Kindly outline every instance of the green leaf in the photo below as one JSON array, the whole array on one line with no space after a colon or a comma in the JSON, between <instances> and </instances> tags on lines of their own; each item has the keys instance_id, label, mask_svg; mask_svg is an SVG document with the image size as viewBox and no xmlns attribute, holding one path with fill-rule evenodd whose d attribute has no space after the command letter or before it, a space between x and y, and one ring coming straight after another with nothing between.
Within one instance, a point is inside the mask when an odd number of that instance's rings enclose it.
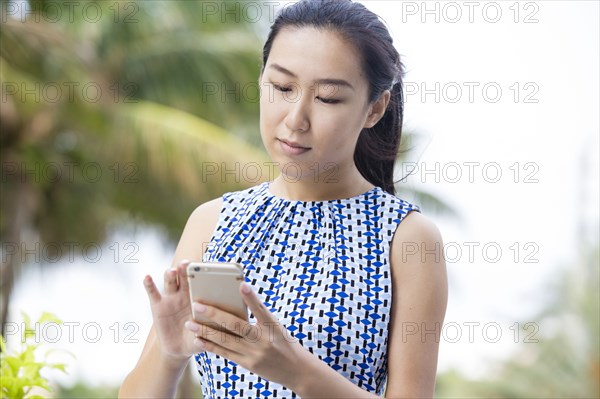
<instances>
[{"instance_id":1,"label":"green leaf","mask_svg":"<svg viewBox=\"0 0 600 399\"><path fill-rule=\"evenodd\" d=\"M61 371L65 373L66 373L66 364L60 363L56 363L54 364L50 364L47 366Z\"/></svg>"},{"instance_id":2,"label":"green leaf","mask_svg":"<svg viewBox=\"0 0 600 399\"><path fill-rule=\"evenodd\" d=\"M4 377L4 375L1 379L3 396L7 398L14 398L16 399L23 398L25 394L22 388L21 382L19 378L13 377Z\"/></svg>"},{"instance_id":3,"label":"green leaf","mask_svg":"<svg viewBox=\"0 0 600 399\"><path fill-rule=\"evenodd\" d=\"M43 324L50 322L52 322L57 324L61 324L63 322L56 315L50 312L48 312L44 311L38 320L38 323Z\"/></svg>"},{"instance_id":4,"label":"green leaf","mask_svg":"<svg viewBox=\"0 0 600 399\"><path fill-rule=\"evenodd\" d=\"M4 360L5 364L7 364L12 372L12 375L18 375L18 370L22 367L23 363L22 359L20 357L16 357L10 356L11 357L6 357Z\"/></svg>"},{"instance_id":5,"label":"green leaf","mask_svg":"<svg viewBox=\"0 0 600 399\"><path fill-rule=\"evenodd\" d=\"M1 334L0 337L0 350L2 353L6 353L7 349L6 348L6 342L3 336Z\"/></svg>"},{"instance_id":6,"label":"green leaf","mask_svg":"<svg viewBox=\"0 0 600 399\"><path fill-rule=\"evenodd\" d=\"M25 349L19 356L19 357L25 364L28 363L34 363L35 361L35 356L34 351L36 350L37 346L38 345L27 345Z\"/></svg>"},{"instance_id":7,"label":"green leaf","mask_svg":"<svg viewBox=\"0 0 600 399\"><path fill-rule=\"evenodd\" d=\"M33 387L33 386L45 389L45 390L49 390L49 386L47 381L45 378L41 377L39 377L31 379L29 385Z\"/></svg>"},{"instance_id":8,"label":"green leaf","mask_svg":"<svg viewBox=\"0 0 600 399\"><path fill-rule=\"evenodd\" d=\"M22 343L20 351L16 351L13 355L8 355L6 349L6 344L1 337L2 351L0 354L1 363L0 368L2 377L0 381L2 399L7 398L15 399L40 397L44 396L36 395L28 396L28 393L35 387L51 392L52 390L47 379L40 374L41 370L46 368L59 370L66 374L66 364L60 363L51 363L47 361L49 354L52 350L47 351L44 355L44 361L36 361L36 351L44 344L32 343ZM60 319L50 312L43 312L36 322L37 327L44 324L53 322L60 323ZM28 337L29 342L32 338L37 338L30 319L23 311L22 313L24 320L23 326L30 329L31 332ZM62 352L67 353L73 356L71 352L60 350Z\"/></svg>"}]
</instances>

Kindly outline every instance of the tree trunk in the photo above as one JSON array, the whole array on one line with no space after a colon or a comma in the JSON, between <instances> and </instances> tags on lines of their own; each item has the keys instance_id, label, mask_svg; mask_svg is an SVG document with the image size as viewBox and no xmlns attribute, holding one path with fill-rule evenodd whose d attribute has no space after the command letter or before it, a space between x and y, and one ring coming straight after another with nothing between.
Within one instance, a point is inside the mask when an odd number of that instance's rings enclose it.
<instances>
[{"instance_id":1,"label":"tree trunk","mask_svg":"<svg viewBox=\"0 0 600 399\"><path fill-rule=\"evenodd\" d=\"M3 210L4 216L7 220L6 234L0 240L2 247L2 259L0 265L0 319L2 335L5 336L5 330L9 308L9 302L15 280L16 270L20 267L21 249L21 231L24 221L24 210L23 203L25 186L17 180L13 185L14 189L2 193Z\"/></svg>"}]
</instances>

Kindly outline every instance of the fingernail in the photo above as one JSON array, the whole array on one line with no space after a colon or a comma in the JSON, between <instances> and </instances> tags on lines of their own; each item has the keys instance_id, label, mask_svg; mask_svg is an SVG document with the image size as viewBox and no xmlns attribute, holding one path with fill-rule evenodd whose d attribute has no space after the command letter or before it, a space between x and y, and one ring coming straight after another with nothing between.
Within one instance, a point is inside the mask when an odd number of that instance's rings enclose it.
<instances>
[{"instance_id":1,"label":"fingernail","mask_svg":"<svg viewBox=\"0 0 600 399\"><path fill-rule=\"evenodd\" d=\"M196 324L190 321L186 321L185 323L185 327L191 331L196 332L200 331L199 330L199 326Z\"/></svg>"},{"instance_id":2,"label":"fingernail","mask_svg":"<svg viewBox=\"0 0 600 399\"><path fill-rule=\"evenodd\" d=\"M184 259L180 261L180 265L183 265L189 263L190 261L186 259Z\"/></svg>"},{"instance_id":3,"label":"fingernail","mask_svg":"<svg viewBox=\"0 0 600 399\"><path fill-rule=\"evenodd\" d=\"M247 284L244 282L242 284L242 292L247 294L251 292L251 287Z\"/></svg>"},{"instance_id":4,"label":"fingernail","mask_svg":"<svg viewBox=\"0 0 600 399\"><path fill-rule=\"evenodd\" d=\"M194 310L198 313L202 313L206 311L206 306L200 303L194 303Z\"/></svg>"}]
</instances>

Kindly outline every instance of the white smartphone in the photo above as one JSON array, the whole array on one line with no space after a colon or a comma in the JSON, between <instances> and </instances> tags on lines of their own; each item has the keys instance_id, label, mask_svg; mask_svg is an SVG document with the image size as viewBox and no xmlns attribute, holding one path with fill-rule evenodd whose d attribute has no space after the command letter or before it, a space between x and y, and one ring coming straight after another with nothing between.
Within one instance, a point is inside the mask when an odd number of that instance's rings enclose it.
<instances>
[{"instance_id":1,"label":"white smartphone","mask_svg":"<svg viewBox=\"0 0 600 399\"><path fill-rule=\"evenodd\" d=\"M248 316L246 304L243 300L239 291L240 284L243 280L243 270L241 266L235 263L209 262L191 262L187 268L187 275L189 286L190 299L192 304L197 301L219 308L235 315L248 322ZM196 315L192 307L192 314L194 319L199 322L207 321L199 314Z\"/></svg>"}]
</instances>

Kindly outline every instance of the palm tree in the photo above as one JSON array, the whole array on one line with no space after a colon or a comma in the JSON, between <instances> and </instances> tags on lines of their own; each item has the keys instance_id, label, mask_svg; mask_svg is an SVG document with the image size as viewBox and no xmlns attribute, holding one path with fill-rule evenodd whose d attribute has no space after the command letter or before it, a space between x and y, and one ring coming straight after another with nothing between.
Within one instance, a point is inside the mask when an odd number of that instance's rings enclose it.
<instances>
[{"instance_id":1,"label":"palm tree","mask_svg":"<svg viewBox=\"0 0 600 399\"><path fill-rule=\"evenodd\" d=\"M191 210L200 203L230 190L246 187L255 183L231 177L224 181L214 170L252 162L263 165L266 155L249 141L257 142L257 129L240 128L242 120L250 121L244 126L256 126L258 104L246 101L216 101L203 98L203 85L217 82L228 88L254 81L258 75L259 40L254 25L216 20L203 20L193 2L160 2L94 3L105 18L95 23L89 23L89 15L69 11L67 3L29 1L32 12L25 21L7 15L11 3L2 0L3 19L0 40L0 59L3 103L1 108L2 204L0 210L0 227L3 255L1 270L2 298L0 321L4 327L12 284L23 259L22 252L38 243L103 242L109 223L134 218L141 222L161 224L171 239L175 239ZM62 6L62 18L57 21L45 13ZM121 10L117 21L114 7L134 7Z\"/></svg>"}]
</instances>

